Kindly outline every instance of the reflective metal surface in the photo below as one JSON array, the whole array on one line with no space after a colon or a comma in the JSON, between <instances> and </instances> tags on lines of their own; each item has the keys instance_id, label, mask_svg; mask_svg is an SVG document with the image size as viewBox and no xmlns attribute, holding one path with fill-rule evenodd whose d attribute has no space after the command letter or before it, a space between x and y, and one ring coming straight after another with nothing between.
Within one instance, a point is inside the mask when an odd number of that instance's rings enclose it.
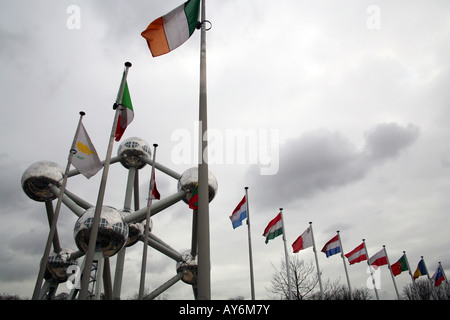
<instances>
[{"instance_id":1,"label":"reflective metal surface","mask_svg":"<svg viewBox=\"0 0 450 320\"><path fill-rule=\"evenodd\" d=\"M67 267L74 265L78 265L77 260L70 259L70 255L75 251L63 247L59 253L51 252L48 261L47 266L44 277L47 280L53 279L60 283L66 282L68 277L67 274Z\"/></svg>"},{"instance_id":2,"label":"reflective metal surface","mask_svg":"<svg viewBox=\"0 0 450 320\"><path fill-rule=\"evenodd\" d=\"M181 280L186 283L191 285L196 284L197 280L197 259L192 257L190 250L187 250L182 253L183 261L181 262L177 262L176 267L177 273L182 271L183 275L183 276Z\"/></svg>"},{"instance_id":3,"label":"reflective metal surface","mask_svg":"<svg viewBox=\"0 0 450 320\"><path fill-rule=\"evenodd\" d=\"M125 245L127 247L133 246L140 238L144 233L145 223L145 219L144 222L134 222L128 223L129 231L128 237L127 241ZM128 210L120 209L119 212L121 212L124 217L125 217L133 212L132 210ZM150 220L149 229L150 232L152 229L152 220Z\"/></svg>"},{"instance_id":4,"label":"reflective metal surface","mask_svg":"<svg viewBox=\"0 0 450 320\"><path fill-rule=\"evenodd\" d=\"M124 246L128 238L129 230L128 225L124 222L122 214L117 210L108 206L103 206L101 213L96 246L96 250L102 250L106 258L112 256L116 253ZM89 240L90 232L94 217L95 207L92 207L85 211L85 212L77 221L74 228L74 236L77 247L84 252L86 252L89 244Z\"/></svg>"},{"instance_id":5,"label":"reflective metal surface","mask_svg":"<svg viewBox=\"0 0 450 320\"><path fill-rule=\"evenodd\" d=\"M118 155L121 159L120 161L125 168L133 167L139 169L143 168L147 164L143 161L141 161L142 156L146 156L151 157L151 148L147 142L140 138L136 137L132 137L123 141L120 145L118 149Z\"/></svg>"},{"instance_id":6,"label":"reflective metal surface","mask_svg":"<svg viewBox=\"0 0 450 320\"><path fill-rule=\"evenodd\" d=\"M186 203L188 203L190 199L198 181L198 167L194 167L185 171L182 175L178 182L178 191L182 190L186 191L186 196L182 200ZM209 171L208 175L209 195L209 201L211 202L215 196L218 190L218 183L214 175Z\"/></svg>"},{"instance_id":7,"label":"reflective metal surface","mask_svg":"<svg viewBox=\"0 0 450 320\"><path fill-rule=\"evenodd\" d=\"M29 166L24 172L22 176L21 183L23 189L27 196L36 201L45 202L43 201L52 200L58 198L49 190L49 184L53 184L59 187L61 185L63 178L63 171L56 163L49 161L39 161Z\"/></svg>"}]
</instances>

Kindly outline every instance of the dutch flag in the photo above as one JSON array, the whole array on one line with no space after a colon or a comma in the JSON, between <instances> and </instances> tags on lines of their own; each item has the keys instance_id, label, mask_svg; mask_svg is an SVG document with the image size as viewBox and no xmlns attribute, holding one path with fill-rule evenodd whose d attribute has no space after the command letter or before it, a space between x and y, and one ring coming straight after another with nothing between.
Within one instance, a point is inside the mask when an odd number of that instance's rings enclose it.
<instances>
[{"instance_id":1,"label":"dutch flag","mask_svg":"<svg viewBox=\"0 0 450 320\"><path fill-rule=\"evenodd\" d=\"M237 206L230 217L229 217L232 223L232 225L234 229L242 225L242 221L247 218L247 206L246 197L244 196L243 198Z\"/></svg>"},{"instance_id":2,"label":"dutch flag","mask_svg":"<svg viewBox=\"0 0 450 320\"><path fill-rule=\"evenodd\" d=\"M336 236L331 239L331 240L327 242L321 251L322 252L323 252L326 254L327 258L330 256L338 253L341 252L341 246L340 248L339 238L337 234Z\"/></svg>"}]
</instances>

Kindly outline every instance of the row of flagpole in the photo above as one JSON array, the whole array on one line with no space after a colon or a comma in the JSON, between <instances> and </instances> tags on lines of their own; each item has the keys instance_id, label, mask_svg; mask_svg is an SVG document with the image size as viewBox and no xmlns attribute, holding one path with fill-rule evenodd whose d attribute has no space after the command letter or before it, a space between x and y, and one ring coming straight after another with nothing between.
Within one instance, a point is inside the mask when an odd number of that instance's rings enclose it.
<instances>
[{"instance_id":1,"label":"row of flagpole","mask_svg":"<svg viewBox=\"0 0 450 320\"><path fill-rule=\"evenodd\" d=\"M415 281L419 276L427 275L432 291L433 298L438 299L436 289L444 280L448 284L448 280L440 261L434 275L431 278L422 255L416 270L413 275L406 256L406 251L403 251L402 257L395 263L391 265L385 246L371 257L369 256L365 239L362 239L362 243L350 252L344 254L344 252L339 229L336 234L332 239L326 243L321 251L327 255L327 257L341 252L349 293L350 300L353 300L353 296L346 261L346 257L350 265L366 260L368 265L375 295L377 300L380 300L377 288L377 284L373 273L374 267L379 267L383 265L388 265L393 283L397 299L401 300L395 280L395 277L403 271L408 270L412 280L413 290L415 290ZM237 206L229 217L232 223L233 228L239 227L244 219L247 219L248 231L249 249L251 292L252 300L255 300L254 285L254 280L250 226L250 218L248 194L248 187L245 187L245 196ZM273 220L271 220L262 234L266 237L266 242L282 234L286 263L286 268L288 291L288 298L292 301L292 291L288 251L287 246L286 232L283 215L283 208L279 208L280 212ZM320 298L324 300L324 293L322 284L318 258L312 227L312 222L309 222L309 227L296 239L292 245L294 254L309 247L313 247L320 291Z\"/></svg>"}]
</instances>

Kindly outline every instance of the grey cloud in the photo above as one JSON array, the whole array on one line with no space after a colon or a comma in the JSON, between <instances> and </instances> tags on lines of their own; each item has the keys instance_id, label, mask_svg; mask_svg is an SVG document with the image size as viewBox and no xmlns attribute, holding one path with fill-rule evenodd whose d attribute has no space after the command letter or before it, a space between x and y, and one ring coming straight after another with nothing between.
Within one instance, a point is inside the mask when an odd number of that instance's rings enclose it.
<instances>
[{"instance_id":1,"label":"grey cloud","mask_svg":"<svg viewBox=\"0 0 450 320\"><path fill-rule=\"evenodd\" d=\"M260 204L266 204L275 197L283 203L287 203L295 199L312 197L317 193L335 187L343 186L362 179L371 169L387 160L395 157L403 150L416 141L419 135L419 128L411 124L404 127L394 123L383 123L376 126L367 131L365 135L365 146L360 150L339 132L332 132L324 129L320 129L308 132L295 139L288 140L280 149L280 168L278 174L271 176L259 176L255 167L250 168L247 174L252 184L258 185Z\"/></svg>"}]
</instances>

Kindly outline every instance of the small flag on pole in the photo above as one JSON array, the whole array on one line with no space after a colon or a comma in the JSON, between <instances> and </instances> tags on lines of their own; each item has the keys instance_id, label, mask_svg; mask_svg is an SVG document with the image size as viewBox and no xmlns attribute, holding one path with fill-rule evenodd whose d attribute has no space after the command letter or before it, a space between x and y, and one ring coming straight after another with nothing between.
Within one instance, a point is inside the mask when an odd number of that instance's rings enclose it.
<instances>
[{"instance_id":1,"label":"small flag on pole","mask_svg":"<svg viewBox=\"0 0 450 320\"><path fill-rule=\"evenodd\" d=\"M312 236L311 227L308 227L294 242L292 245L293 249L293 252L296 253L306 248L313 246L313 240Z\"/></svg>"},{"instance_id":2,"label":"small flag on pole","mask_svg":"<svg viewBox=\"0 0 450 320\"><path fill-rule=\"evenodd\" d=\"M195 188L189 200L188 204L190 209L197 210L198 208L198 183L197 183Z\"/></svg>"},{"instance_id":3,"label":"small flag on pole","mask_svg":"<svg viewBox=\"0 0 450 320\"><path fill-rule=\"evenodd\" d=\"M246 196L243 197L243 198L234 210L230 217L229 217L232 223L232 225L234 229L242 225L242 221L247 218L247 207Z\"/></svg>"},{"instance_id":4,"label":"small flag on pole","mask_svg":"<svg viewBox=\"0 0 450 320\"><path fill-rule=\"evenodd\" d=\"M382 249L371 257L370 257L369 261L369 265L374 265L379 266L386 265L388 264L387 259L387 257L384 249Z\"/></svg>"},{"instance_id":5,"label":"small flag on pole","mask_svg":"<svg viewBox=\"0 0 450 320\"><path fill-rule=\"evenodd\" d=\"M146 40L153 57L159 56L167 53L175 49L187 41L194 32L196 28L200 9L200 0L190 0L176 8L167 14L151 22L146 29L141 34Z\"/></svg>"},{"instance_id":6,"label":"small flag on pole","mask_svg":"<svg viewBox=\"0 0 450 320\"><path fill-rule=\"evenodd\" d=\"M367 255L364 244L363 242L362 244L358 246L353 250L345 255L345 257L347 257L350 265L356 263L358 263L362 261L367 260Z\"/></svg>"},{"instance_id":7,"label":"small flag on pole","mask_svg":"<svg viewBox=\"0 0 450 320\"><path fill-rule=\"evenodd\" d=\"M414 273L413 278L414 282L418 277L429 274L427 272L423 258L419 261L416 271Z\"/></svg>"},{"instance_id":8,"label":"small flag on pole","mask_svg":"<svg viewBox=\"0 0 450 320\"><path fill-rule=\"evenodd\" d=\"M134 117L134 112L129 91L128 86L126 80L124 90L122 100L119 106L120 110L118 121L115 134L115 141L119 141L124 133L128 125L133 121Z\"/></svg>"},{"instance_id":9,"label":"small flag on pole","mask_svg":"<svg viewBox=\"0 0 450 320\"><path fill-rule=\"evenodd\" d=\"M325 253L327 258L330 256L338 253L341 252L341 249L339 241L339 237L340 236L336 235L329 241L325 244L321 251L321 252Z\"/></svg>"},{"instance_id":10,"label":"small flag on pole","mask_svg":"<svg viewBox=\"0 0 450 320\"><path fill-rule=\"evenodd\" d=\"M266 237L265 243L267 244L269 240L271 240L278 236L283 234L282 220L281 213L281 212L272 220L271 220L267 226L264 231L263 236Z\"/></svg>"},{"instance_id":11,"label":"small flag on pole","mask_svg":"<svg viewBox=\"0 0 450 320\"><path fill-rule=\"evenodd\" d=\"M436 271L432 277L431 276L431 280L433 280L435 287L439 286L445 279L445 277L440 265L439 265Z\"/></svg>"},{"instance_id":12,"label":"small flag on pole","mask_svg":"<svg viewBox=\"0 0 450 320\"><path fill-rule=\"evenodd\" d=\"M88 179L93 176L102 168L102 164L96 151L94 146L91 141L83 124L81 122L75 146L76 153L72 159L72 163L75 168Z\"/></svg>"},{"instance_id":13,"label":"small flag on pole","mask_svg":"<svg viewBox=\"0 0 450 320\"><path fill-rule=\"evenodd\" d=\"M391 265L392 274L395 276L399 275L402 272L408 270L408 266L406 262L406 258L405 253L397 262Z\"/></svg>"},{"instance_id":14,"label":"small flag on pole","mask_svg":"<svg viewBox=\"0 0 450 320\"><path fill-rule=\"evenodd\" d=\"M152 199L160 200L160 194L157 188L156 183L155 177L155 173L153 174L153 178L152 195Z\"/></svg>"}]
</instances>

